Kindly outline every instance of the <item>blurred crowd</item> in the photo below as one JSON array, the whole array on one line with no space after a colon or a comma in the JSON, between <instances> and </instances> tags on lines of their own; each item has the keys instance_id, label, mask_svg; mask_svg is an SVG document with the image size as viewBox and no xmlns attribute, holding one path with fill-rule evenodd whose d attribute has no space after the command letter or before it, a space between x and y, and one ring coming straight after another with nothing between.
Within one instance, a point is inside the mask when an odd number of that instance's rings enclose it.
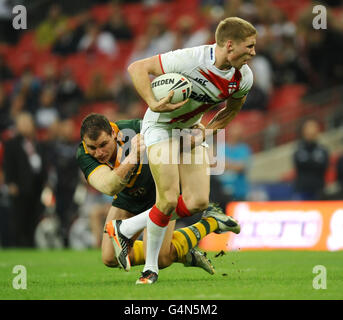
<instances>
[{"instance_id":1,"label":"blurred crowd","mask_svg":"<svg viewBox=\"0 0 343 320\"><path fill-rule=\"evenodd\" d=\"M317 30L313 28L313 6L322 2L305 0L300 1L260 0L202 0L184 1L95 1L91 9L81 10L74 14L67 14L60 5L52 1L49 10L34 29L16 31L8 30L8 7L18 3L1 1L0 12L0 49L0 246L35 246L35 229L43 217L50 220L52 229L58 229L62 246L70 246L70 231L75 219L83 215L90 216L92 221L90 233L94 238L93 245L99 246L101 234L100 227L110 200L88 188L78 169L75 154L79 141L79 128L82 117L92 111L103 112L112 120L139 118L143 116L146 107L137 95L127 75L126 68L130 62L174 49L214 43L214 30L220 20L228 16L238 16L246 19L255 25L258 31L257 54L250 64L255 76L254 84L242 112L253 110L265 115L269 110L270 98L278 88L291 84L302 84L308 94L343 84L343 6L341 1L326 1L322 3L327 10L327 30ZM248 145L243 143L244 127L238 124L231 128L226 148L226 173L215 181L225 198L217 200L224 206L226 200L246 200L249 190L247 176L251 161L252 151ZM299 182L303 168L310 170L309 166L304 164L304 153L314 153L315 160L312 167L323 177L329 156L325 150L314 152L313 143L303 143L295 155L295 166L297 173L295 188L299 197L319 198L320 190L306 190L306 183ZM307 181L310 186L318 185L322 190L323 181L321 177L318 181ZM80 223L81 234L75 231L74 242L78 243L77 237L86 232ZM319 169L316 157L324 161ZM308 132L316 131L314 123ZM342 161L338 161L339 167L342 171Z\"/></svg>"}]
</instances>

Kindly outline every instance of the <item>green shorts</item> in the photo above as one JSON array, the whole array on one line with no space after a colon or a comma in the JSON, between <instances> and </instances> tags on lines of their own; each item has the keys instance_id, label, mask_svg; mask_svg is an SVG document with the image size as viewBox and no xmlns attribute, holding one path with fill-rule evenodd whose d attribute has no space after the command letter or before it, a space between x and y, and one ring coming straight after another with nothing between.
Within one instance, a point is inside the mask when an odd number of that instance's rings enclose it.
<instances>
[{"instance_id":1,"label":"green shorts","mask_svg":"<svg viewBox=\"0 0 343 320\"><path fill-rule=\"evenodd\" d=\"M156 198L155 194L155 190L152 190L151 192L142 199L139 199L139 200L121 193L117 195L117 197L113 200L112 205L113 206L127 211L132 214L137 215L149 209L155 204Z\"/></svg>"}]
</instances>

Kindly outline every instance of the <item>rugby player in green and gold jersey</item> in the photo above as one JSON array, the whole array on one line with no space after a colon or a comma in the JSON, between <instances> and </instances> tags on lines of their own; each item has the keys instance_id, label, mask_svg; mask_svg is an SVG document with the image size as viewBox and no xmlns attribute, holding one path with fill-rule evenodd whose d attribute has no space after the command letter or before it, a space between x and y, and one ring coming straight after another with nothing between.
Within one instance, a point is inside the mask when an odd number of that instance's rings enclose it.
<instances>
[{"instance_id":1,"label":"rugby player in green and gold jersey","mask_svg":"<svg viewBox=\"0 0 343 320\"><path fill-rule=\"evenodd\" d=\"M89 184L97 190L113 197L113 201L105 222L105 231L102 242L102 259L104 264L109 267L120 267L128 271L131 265L145 264L144 234L143 241L136 240L140 233L146 226L150 209L155 203L156 196L155 185L146 158L144 141L140 134L141 120L137 119L131 120L121 120L114 123L102 115L93 113L83 119L81 127L81 141L77 153L77 160ZM196 266L202 268L211 274L215 273L214 268L204 254L194 248L201 239L212 231L219 231L220 227L215 215L208 214L194 225L174 231L175 222L170 220L159 255L159 265L161 269L167 267L174 262L181 262L188 266ZM182 197L180 194L178 216L182 216ZM209 209L214 212L220 210L213 206ZM221 212L220 217L225 216Z\"/></svg>"}]
</instances>

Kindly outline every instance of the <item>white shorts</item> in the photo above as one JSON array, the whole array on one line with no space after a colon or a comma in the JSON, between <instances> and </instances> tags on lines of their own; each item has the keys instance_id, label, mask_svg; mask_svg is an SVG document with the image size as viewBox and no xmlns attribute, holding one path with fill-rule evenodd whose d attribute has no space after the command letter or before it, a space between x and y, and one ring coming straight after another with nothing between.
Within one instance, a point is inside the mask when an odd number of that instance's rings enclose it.
<instances>
[{"instance_id":1,"label":"white shorts","mask_svg":"<svg viewBox=\"0 0 343 320\"><path fill-rule=\"evenodd\" d=\"M144 142L147 147L149 147L160 142L168 140L172 138L178 139L182 136L184 136L191 133L191 128L180 128L178 124L172 125L168 123L145 122L143 121L141 132L144 136ZM205 141L201 145L208 148L208 145Z\"/></svg>"}]
</instances>

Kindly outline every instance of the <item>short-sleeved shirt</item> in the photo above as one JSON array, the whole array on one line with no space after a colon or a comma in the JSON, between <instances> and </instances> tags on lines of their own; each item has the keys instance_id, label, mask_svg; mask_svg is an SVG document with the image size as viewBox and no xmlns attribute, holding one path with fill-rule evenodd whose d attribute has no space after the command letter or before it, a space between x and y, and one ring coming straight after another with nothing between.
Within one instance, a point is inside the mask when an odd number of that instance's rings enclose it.
<instances>
[{"instance_id":1,"label":"short-sleeved shirt","mask_svg":"<svg viewBox=\"0 0 343 320\"><path fill-rule=\"evenodd\" d=\"M160 113L154 112L149 108L146 112L143 122L144 129L147 122L152 123L161 123L173 125L178 124L180 128L187 128L200 121L204 113L231 97L239 99L246 95L249 91L253 83L253 75L251 70L248 65L244 64L239 70L233 67L227 70L220 70L215 65L215 50L216 44L183 49L172 51L159 55L160 65L164 73L179 73L185 76L192 82L193 88L189 101L178 109L171 112Z\"/></svg>"},{"instance_id":2,"label":"short-sleeved shirt","mask_svg":"<svg viewBox=\"0 0 343 320\"><path fill-rule=\"evenodd\" d=\"M156 194L154 181L150 171L148 163L145 158L145 162L138 164L130 180L124 189L119 193L115 195L112 204L114 206L126 210L131 213L136 214L142 213L152 207L156 200ZM79 166L88 182L88 180L90 175L99 168L106 165L113 169L119 166L120 164L130 152L130 141L133 136L140 132L141 124L141 120L137 119L132 120L121 120L111 124L112 128L117 132L117 155L116 162L113 164L109 163L105 164L99 162L88 153L86 146L84 142L80 142L77 152L77 159Z\"/></svg>"}]
</instances>

